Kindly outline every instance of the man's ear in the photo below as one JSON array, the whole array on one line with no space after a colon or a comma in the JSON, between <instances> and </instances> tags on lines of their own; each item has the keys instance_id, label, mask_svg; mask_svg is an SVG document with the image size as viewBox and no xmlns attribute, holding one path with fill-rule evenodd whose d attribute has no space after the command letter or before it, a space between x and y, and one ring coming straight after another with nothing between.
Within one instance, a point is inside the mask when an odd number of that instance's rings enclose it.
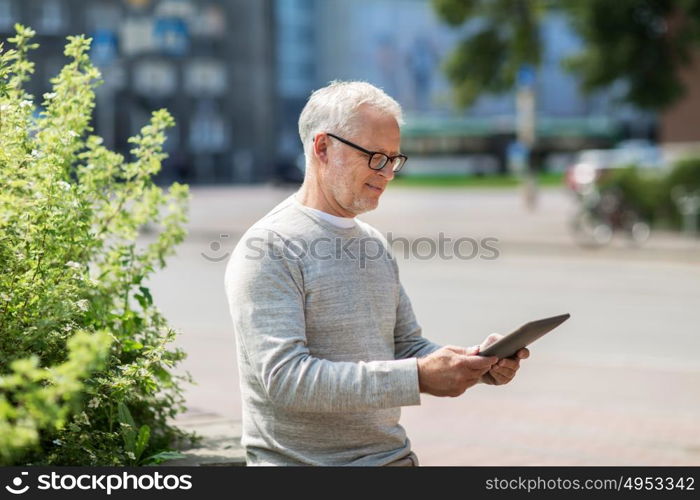
<instances>
[{"instance_id":1,"label":"man's ear","mask_svg":"<svg viewBox=\"0 0 700 500\"><path fill-rule=\"evenodd\" d=\"M314 157L318 160L320 164L327 164L328 160L328 152L329 140L327 134L323 133L319 133L314 136L313 153Z\"/></svg>"}]
</instances>

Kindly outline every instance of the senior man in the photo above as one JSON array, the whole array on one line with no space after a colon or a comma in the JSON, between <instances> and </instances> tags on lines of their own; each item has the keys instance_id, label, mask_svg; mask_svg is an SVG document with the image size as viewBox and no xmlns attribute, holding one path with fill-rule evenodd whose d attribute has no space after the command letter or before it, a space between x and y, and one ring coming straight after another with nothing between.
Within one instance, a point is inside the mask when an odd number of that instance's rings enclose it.
<instances>
[{"instance_id":1,"label":"senior man","mask_svg":"<svg viewBox=\"0 0 700 500\"><path fill-rule=\"evenodd\" d=\"M400 153L401 107L381 90L365 82L334 82L312 94L299 118L299 131L306 158L306 174L301 188L269 212L242 236L228 263L225 282L236 337L243 409L243 439L248 465L419 465L399 420L401 406L420 404L420 393L456 397L479 382L499 385L511 381L519 367L519 360L530 354L523 348L512 360L478 356L478 350L498 339L491 334L479 347L439 346L424 338L399 277L398 267L382 234L355 216L376 208L383 191L408 159Z\"/></svg>"}]
</instances>

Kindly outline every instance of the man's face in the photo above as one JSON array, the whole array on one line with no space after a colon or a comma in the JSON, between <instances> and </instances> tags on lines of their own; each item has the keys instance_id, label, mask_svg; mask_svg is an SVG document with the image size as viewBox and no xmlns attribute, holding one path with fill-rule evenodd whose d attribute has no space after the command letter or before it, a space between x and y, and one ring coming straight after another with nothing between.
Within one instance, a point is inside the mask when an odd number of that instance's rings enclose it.
<instances>
[{"instance_id":1,"label":"man's face","mask_svg":"<svg viewBox=\"0 0 700 500\"><path fill-rule=\"evenodd\" d=\"M354 216L375 209L378 204L379 198L386 188L389 181L393 179L394 175L390 163L380 170L371 170L368 165L368 155L329 136L328 162L324 177L324 181L336 203L346 212ZM355 119L356 131L352 136L342 137L370 151L382 152L389 156L398 155L400 145L400 129L395 119L391 116L368 106L363 106Z\"/></svg>"}]
</instances>

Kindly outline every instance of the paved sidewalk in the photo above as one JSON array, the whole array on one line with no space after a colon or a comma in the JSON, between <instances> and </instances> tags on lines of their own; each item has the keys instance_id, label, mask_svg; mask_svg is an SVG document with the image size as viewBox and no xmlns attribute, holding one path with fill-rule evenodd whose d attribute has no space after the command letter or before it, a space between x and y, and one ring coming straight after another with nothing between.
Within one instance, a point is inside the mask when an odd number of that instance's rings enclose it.
<instances>
[{"instance_id":1,"label":"paved sidewalk","mask_svg":"<svg viewBox=\"0 0 700 500\"><path fill-rule=\"evenodd\" d=\"M498 465L683 466L700 464L700 401L697 397L700 374L610 366L606 367L567 363L537 354L512 386L495 387L483 386L472 389L457 399L422 396L422 406L403 408L402 420L421 463L427 465Z\"/></svg>"}]
</instances>

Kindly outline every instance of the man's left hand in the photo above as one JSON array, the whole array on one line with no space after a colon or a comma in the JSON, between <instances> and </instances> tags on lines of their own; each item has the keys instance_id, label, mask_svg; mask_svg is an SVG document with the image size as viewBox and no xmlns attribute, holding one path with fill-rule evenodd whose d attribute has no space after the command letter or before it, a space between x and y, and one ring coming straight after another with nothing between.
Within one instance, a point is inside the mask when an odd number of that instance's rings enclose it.
<instances>
[{"instance_id":1,"label":"man's left hand","mask_svg":"<svg viewBox=\"0 0 700 500\"><path fill-rule=\"evenodd\" d=\"M529 358L529 350L526 348L522 348L515 353L514 357L501 359L486 373L481 378L481 382L492 385L503 385L509 383L515 376L520 366L520 360ZM503 337L503 335L495 334L491 334L485 339L479 347L480 352Z\"/></svg>"}]
</instances>

